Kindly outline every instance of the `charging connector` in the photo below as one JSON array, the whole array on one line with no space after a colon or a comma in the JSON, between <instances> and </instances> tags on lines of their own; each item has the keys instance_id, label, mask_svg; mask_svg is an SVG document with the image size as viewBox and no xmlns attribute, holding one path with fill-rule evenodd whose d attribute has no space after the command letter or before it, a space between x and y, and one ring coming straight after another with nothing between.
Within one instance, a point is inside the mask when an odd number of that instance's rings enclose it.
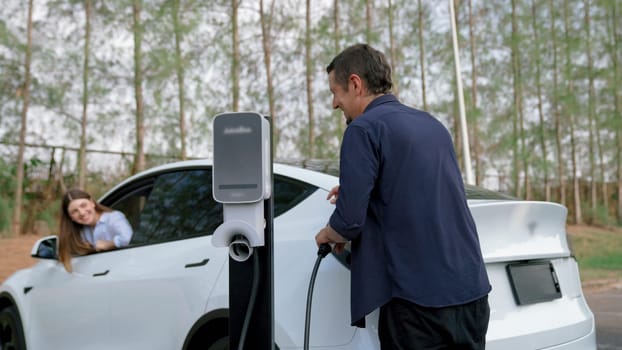
<instances>
[{"instance_id":1,"label":"charging connector","mask_svg":"<svg viewBox=\"0 0 622 350\"><path fill-rule=\"evenodd\" d=\"M306 313L305 320L304 343L304 350L309 350L309 334L311 314L313 289L318 270L320 264L322 259L326 256L332 251L332 247L327 243L322 243L318 249L317 255L318 255L312 272L308 291L307 298Z\"/></svg>"}]
</instances>

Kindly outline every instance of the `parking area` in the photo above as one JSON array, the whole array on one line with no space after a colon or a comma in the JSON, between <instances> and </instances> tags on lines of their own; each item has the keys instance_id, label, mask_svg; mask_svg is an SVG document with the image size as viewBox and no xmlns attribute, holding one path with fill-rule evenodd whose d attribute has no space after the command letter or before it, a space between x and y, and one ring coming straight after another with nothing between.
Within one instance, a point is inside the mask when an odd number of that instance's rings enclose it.
<instances>
[{"instance_id":1,"label":"parking area","mask_svg":"<svg viewBox=\"0 0 622 350\"><path fill-rule=\"evenodd\" d=\"M595 315L598 347L599 350L622 350L622 282L606 290L594 291L586 291L585 293L589 306Z\"/></svg>"}]
</instances>

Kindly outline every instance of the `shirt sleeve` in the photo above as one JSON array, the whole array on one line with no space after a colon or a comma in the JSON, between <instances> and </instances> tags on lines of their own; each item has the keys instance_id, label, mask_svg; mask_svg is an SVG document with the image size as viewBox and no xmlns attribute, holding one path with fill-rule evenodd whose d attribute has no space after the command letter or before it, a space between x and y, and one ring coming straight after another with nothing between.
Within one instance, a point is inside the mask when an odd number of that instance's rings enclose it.
<instances>
[{"instance_id":1,"label":"shirt sleeve","mask_svg":"<svg viewBox=\"0 0 622 350\"><path fill-rule=\"evenodd\" d=\"M343 138L340 157L340 187L335 209L329 221L331 227L346 239L353 240L361 234L368 210L370 196L375 184L378 175L379 163L379 157L372 139L367 131L360 126L351 124L346 130Z\"/></svg>"},{"instance_id":2,"label":"shirt sleeve","mask_svg":"<svg viewBox=\"0 0 622 350\"><path fill-rule=\"evenodd\" d=\"M133 232L132 228L125 216L122 212L116 211L115 210L114 215L111 219L109 224L110 228L113 233L113 242L117 248L123 247L128 245L131 239Z\"/></svg>"}]
</instances>

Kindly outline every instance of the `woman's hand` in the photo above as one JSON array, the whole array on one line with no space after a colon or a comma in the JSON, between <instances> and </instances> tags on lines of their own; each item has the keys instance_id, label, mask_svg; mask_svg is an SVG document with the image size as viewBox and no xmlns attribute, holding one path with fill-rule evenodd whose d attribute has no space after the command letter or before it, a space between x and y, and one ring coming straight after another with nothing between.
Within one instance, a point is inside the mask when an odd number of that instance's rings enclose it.
<instances>
[{"instance_id":1,"label":"woman's hand","mask_svg":"<svg viewBox=\"0 0 622 350\"><path fill-rule=\"evenodd\" d=\"M95 250L99 252L108 250L115 249L116 247L113 241L103 240L97 240L95 244Z\"/></svg>"}]
</instances>

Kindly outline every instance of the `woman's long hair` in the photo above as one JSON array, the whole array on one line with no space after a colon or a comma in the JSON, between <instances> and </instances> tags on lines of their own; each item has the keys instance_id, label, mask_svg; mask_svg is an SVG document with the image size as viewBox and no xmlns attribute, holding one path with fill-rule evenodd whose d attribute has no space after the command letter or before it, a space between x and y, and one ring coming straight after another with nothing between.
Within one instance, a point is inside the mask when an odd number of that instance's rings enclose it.
<instances>
[{"instance_id":1,"label":"woman's long hair","mask_svg":"<svg viewBox=\"0 0 622 350\"><path fill-rule=\"evenodd\" d=\"M72 272L71 259L73 255L83 255L91 253L95 251L93 246L82 238L81 233L83 225L77 223L72 220L68 211L68 207L71 201L77 199L87 199L95 202L95 212L100 213L111 211L111 209L98 203L86 192L79 189L71 189L66 192L62 198L59 229L59 235L58 258L68 272Z\"/></svg>"}]
</instances>

